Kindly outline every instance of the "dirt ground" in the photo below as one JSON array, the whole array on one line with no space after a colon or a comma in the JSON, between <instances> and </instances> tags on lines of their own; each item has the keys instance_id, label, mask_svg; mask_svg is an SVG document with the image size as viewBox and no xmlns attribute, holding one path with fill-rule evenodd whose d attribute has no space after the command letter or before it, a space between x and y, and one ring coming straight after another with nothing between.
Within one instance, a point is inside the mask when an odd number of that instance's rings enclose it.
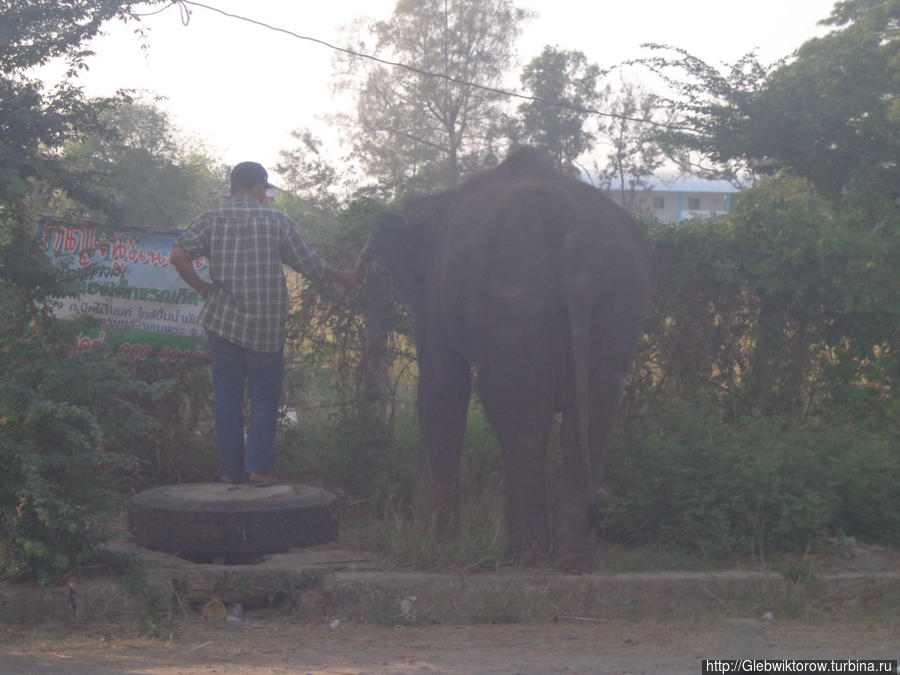
<instances>
[{"instance_id":1,"label":"dirt ground","mask_svg":"<svg viewBox=\"0 0 900 675\"><path fill-rule=\"evenodd\" d=\"M585 622L562 618L553 623L461 626L383 627L365 624L324 625L296 622L288 618L256 618L247 615L239 622L192 619L179 623L171 639L140 638L113 625L80 630L26 631L16 628L0 628L0 672L9 675L125 675L205 675L213 673L244 675L269 675L295 673L316 675L435 674L511 674L578 673L632 675L700 673L702 659L733 658L897 659L900 655L900 617L880 621L857 619L805 625L777 620L708 618L692 622L598 620Z\"/></svg>"}]
</instances>

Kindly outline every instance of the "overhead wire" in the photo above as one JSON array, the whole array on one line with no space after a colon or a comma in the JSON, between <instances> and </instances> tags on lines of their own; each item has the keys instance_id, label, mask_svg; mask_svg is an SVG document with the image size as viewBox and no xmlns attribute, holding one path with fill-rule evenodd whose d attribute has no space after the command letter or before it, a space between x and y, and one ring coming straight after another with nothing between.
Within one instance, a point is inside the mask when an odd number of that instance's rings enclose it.
<instances>
[{"instance_id":1,"label":"overhead wire","mask_svg":"<svg viewBox=\"0 0 900 675\"><path fill-rule=\"evenodd\" d=\"M442 79L460 86L469 87L506 97L519 99L568 109L580 113L600 116L648 125L670 130L695 132L693 128L663 123L653 120L577 106L563 101L557 101L471 82L449 75L431 71L401 62L393 61L339 46L317 38L308 36L252 18L226 11L216 7L192 0L171 0L169 4L159 10L145 14L133 14L137 17L157 14L177 5L181 11L182 24L188 25L191 14L190 6L208 10L229 18L241 21L302 40L312 42L354 57L369 60L382 65L406 70L423 76Z\"/></svg>"}]
</instances>

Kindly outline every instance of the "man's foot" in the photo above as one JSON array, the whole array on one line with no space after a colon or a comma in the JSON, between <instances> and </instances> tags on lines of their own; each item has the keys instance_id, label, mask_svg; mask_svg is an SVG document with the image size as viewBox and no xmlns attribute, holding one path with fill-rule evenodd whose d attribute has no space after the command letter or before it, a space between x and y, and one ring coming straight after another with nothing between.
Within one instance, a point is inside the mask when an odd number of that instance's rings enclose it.
<instances>
[{"instance_id":1,"label":"man's foot","mask_svg":"<svg viewBox=\"0 0 900 675\"><path fill-rule=\"evenodd\" d=\"M249 483L255 486L262 487L280 484L279 480L271 476L261 475L263 474L250 473L248 477Z\"/></svg>"}]
</instances>

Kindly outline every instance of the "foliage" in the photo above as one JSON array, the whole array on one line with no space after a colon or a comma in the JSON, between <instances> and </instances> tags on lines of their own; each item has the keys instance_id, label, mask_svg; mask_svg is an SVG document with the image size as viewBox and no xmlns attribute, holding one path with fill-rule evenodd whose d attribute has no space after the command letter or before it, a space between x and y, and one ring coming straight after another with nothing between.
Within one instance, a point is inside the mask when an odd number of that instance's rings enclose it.
<instances>
[{"instance_id":1,"label":"foliage","mask_svg":"<svg viewBox=\"0 0 900 675\"><path fill-rule=\"evenodd\" d=\"M655 292L647 326L648 338L638 387L645 396L657 392L712 396L728 420L749 414L779 412L800 418L823 415L862 398L876 406L897 367L896 358L886 347L886 330L900 320L900 304L889 261L896 250L879 235L851 230L803 180L786 178L767 182L742 194L726 222L694 221L674 227L658 225L654 233Z\"/></svg>"},{"instance_id":2,"label":"foliage","mask_svg":"<svg viewBox=\"0 0 900 675\"><path fill-rule=\"evenodd\" d=\"M646 329L625 401L622 428L610 453L606 485L619 499L605 510L605 535L618 541L664 544L722 554L801 550L822 536L840 533L893 544L900 542L900 525L892 511L900 469L896 454L896 384L900 363L892 348L900 318L895 265L897 242L890 235L859 226L854 213L837 209L804 180L783 175L742 193L727 219L649 226L654 249L654 285Z\"/></svg>"},{"instance_id":3,"label":"foliage","mask_svg":"<svg viewBox=\"0 0 900 675\"><path fill-rule=\"evenodd\" d=\"M723 167L747 167L770 174L785 169L809 179L825 196L835 199L864 195L863 201L878 195L889 204L898 198L900 141L898 107L900 88L900 3L896 0L850 0L837 4L826 24L842 27L825 36L808 41L790 59L766 68L750 54L733 65L725 75L683 50L674 49L674 57L657 56L641 62L660 75L676 95L664 104L679 112L677 128L664 136L674 152L693 151Z\"/></svg>"},{"instance_id":4,"label":"foliage","mask_svg":"<svg viewBox=\"0 0 900 675\"><path fill-rule=\"evenodd\" d=\"M871 183L895 198L900 197L900 170L895 159L900 153L900 117L897 109L900 99L900 1L886 0L877 3L863 2L843 3L837 6L829 23L845 26L824 37L808 41L798 51L794 60L774 72L752 105L749 115L753 124L747 142L756 146L758 155L775 157L781 165L805 176L825 194L836 197L847 189L858 190Z\"/></svg>"},{"instance_id":5,"label":"foliage","mask_svg":"<svg viewBox=\"0 0 900 675\"><path fill-rule=\"evenodd\" d=\"M774 67L767 67L760 63L751 52L729 66L726 72L697 58L684 49L656 44L647 45L658 55L634 61L658 76L669 95L659 97L657 105L669 112L668 127L659 130L658 139L667 154L684 169L692 172L713 170L727 176L733 176L748 168L760 171L775 169L765 163L769 156L758 157L747 139L747 129L753 125L748 108L764 86ZM713 167L704 167L704 160L713 162Z\"/></svg>"},{"instance_id":6,"label":"foliage","mask_svg":"<svg viewBox=\"0 0 900 675\"><path fill-rule=\"evenodd\" d=\"M653 175L664 163L664 153L659 144L656 123L660 116L657 97L648 93L639 85L622 77L616 90L608 83L602 94L606 107L607 114L599 123L598 135L606 141L607 152L605 168L598 168L597 173L599 188L618 190L620 203L632 209L636 190L645 184L646 178Z\"/></svg>"},{"instance_id":7,"label":"foliage","mask_svg":"<svg viewBox=\"0 0 900 675\"><path fill-rule=\"evenodd\" d=\"M0 14L4 24L2 47L0 51L0 71L7 73L20 72L32 67L45 64L56 57L66 57L75 69L82 66L84 58L91 53L81 46L98 34L103 23L113 18L129 18L129 9L147 0L78 0L63 2L56 0L32 0L27 3L4 0L0 4Z\"/></svg>"},{"instance_id":8,"label":"foliage","mask_svg":"<svg viewBox=\"0 0 900 675\"><path fill-rule=\"evenodd\" d=\"M111 504L110 498L129 488L143 487L156 482L209 479L216 475L217 459L210 455L212 428L203 422L211 417L203 402L210 400L208 372L196 368L136 363L116 357L99 348L71 354L74 337L84 326L59 323L33 309L45 298L71 294L66 275L46 261L26 279L14 274L27 288L3 281L0 302L11 319L0 334L0 460L5 468L0 483L0 577L50 582L92 559L96 545L106 537L96 517Z\"/></svg>"},{"instance_id":9,"label":"foliage","mask_svg":"<svg viewBox=\"0 0 900 675\"><path fill-rule=\"evenodd\" d=\"M132 7L142 3L129 0L81 0L63 3L41 0L27 3L0 2L3 39L0 44L0 126L4 131L0 140L0 224L4 229L23 221L28 211L27 199L31 191L30 181L48 181L54 190L62 188L88 202L96 200L89 181L82 181L61 169L57 150L77 134L101 128L97 116L111 101L86 101L80 90L69 81L84 65L84 58L91 53L82 46L84 42L97 35L103 22L115 17L128 18ZM41 82L28 76L28 69L58 57L67 57L70 67L66 79L47 92Z\"/></svg>"},{"instance_id":10,"label":"foliage","mask_svg":"<svg viewBox=\"0 0 900 675\"><path fill-rule=\"evenodd\" d=\"M333 219L340 209L339 199L334 192L340 187L338 170L324 157L321 140L315 137L309 129L293 130L291 135L298 142L295 148L280 151L276 170L285 182L287 192L281 195L282 200L292 200L291 208L282 201L277 205L292 215L297 222L307 223L311 220L324 220Z\"/></svg>"},{"instance_id":11,"label":"foliage","mask_svg":"<svg viewBox=\"0 0 900 675\"><path fill-rule=\"evenodd\" d=\"M813 421L800 422L782 417L751 417L734 424L723 421L717 408L675 398L658 402L618 434L607 459L607 483L612 494L601 514L601 532L609 539L630 544L652 544L698 551L712 557L753 554L765 557L783 551L802 552L828 536L844 533L866 540L896 545L900 542L900 521L893 506L899 496L897 477L900 473L900 462L896 455L896 432L886 423L823 425Z\"/></svg>"},{"instance_id":12,"label":"foliage","mask_svg":"<svg viewBox=\"0 0 900 675\"><path fill-rule=\"evenodd\" d=\"M0 75L0 126L4 131L0 141L0 278L18 287L26 321L35 313L34 304L56 293L60 284L68 283L69 279L57 275L31 236L31 220L36 211L61 194L90 208L114 212L115 206L98 186L97 176L70 170L65 164L60 151L69 143L90 134L102 137L110 131L101 119L116 103L115 99L86 100L70 78L76 74L88 52L82 46L82 42L96 35L103 21L116 16L126 18L135 1L82 0L70 3L41 2L31 3L5 3L1 5L5 39L0 46L0 62L4 66ZM26 68L44 64L52 57L67 57L71 65L68 77L48 92L39 80L28 77Z\"/></svg>"},{"instance_id":13,"label":"foliage","mask_svg":"<svg viewBox=\"0 0 900 675\"><path fill-rule=\"evenodd\" d=\"M136 401L147 418L144 433L129 443L127 453L135 465L135 471L122 477L119 490L135 491L164 484L216 481L221 478L212 407L212 384L209 369L202 364L173 364L134 361L120 364L120 368L126 369L129 379L146 387L146 394Z\"/></svg>"},{"instance_id":14,"label":"foliage","mask_svg":"<svg viewBox=\"0 0 900 675\"><path fill-rule=\"evenodd\" d=\"M96 544L104 537L93 519L113 491L117 478L136 468L126 449L147 430L148 420L135 402L147 393L147 387L130 379L127 372L105 354L94 352L73 357L66 353L62 340L41 345L31 338L6 344L0 355L0 426L0 460L5 468L0 479L0 577L50 582L91 559Z\"/></svg>"},{"instance_id":15,"label":"foliage","mask_svg":"<svg viewBox=\"0 0 900 675\"><path fill-rule=\"evenodd\" d=\"M48 95L42 89L40 83L12 77L0 77L0 128L5 129L0 141L0 189L0 226L5 231L23 222L34 209L30 203L35 183L48 183L47 191L60 188L90 203L99 203L91 185L63 172L56 151L79 130L99 129L98 112L110 103L101 101L91 103L84 100L77 89L62 84Z\"/></svg>"},{"instance_id":16,"label":"foliage","mask_svg":"<svg viewBox=\"0 0 900 675\"><path fill-rule=\"evenodd\" d=\"M468 571L495 569L502 564L503 537L502 512L499 502L501 477L499 444L476 401L471 407L462 458L462 504L457 530L450 532L441 529L413 509L418 471L418 430L414 407L415 372L410 372L398 382L393 394L396 409L392 420L390 437L377 446L364 437L362 425L351 407L335 406L331 415L309 405L300 413L298 424L281 432L278 450L279 470L315 484L321 484L344 496L347 517L343 519L345 528L352 528L366 548L376 551L394 564L423 569L462 569Z\"/></svg>"},{"instance_id":17,"label":"foliage","mask_svg":"<svg viewBox=\"0 0 900 675\"><path fill-rule=\"evenodd\" d=\"M429 569L456 570L461 572L494 571L502 567L504 534L498 492L484 492L476 499L463 499L459 520L454 533L438 527L434 523L411 517L406 509L388 509L386 515L363 532L363 544L383 555L391 563L417 569Z\"/></svg>"},{"instance_id":18,"label":"foliage","mask_svg":"<svg viewBox=\"0 0 900 675\"><path fill-rule=\"evenodd\" d=\"M329 284L311 283L293 276L292 292L296 300L287 320L288 342L286 353L289 365L285 386L285 404L298 411L299 427L285 433L281 448L289 455L301 452L308 457L293 470L314 475L371 502L380 504L396 490L395 481L406 485L416 466L408 455L409 445L393 440L392 426L397 418L411 356L407 340L408 322L395 300L390 279L378 265L370 265L365 285L346 293ZM308 242L334 267L351 267L363 247L367 225L374 213L384 208L380 204L363 199L352 202L337 216L329 219L326 208L318 208L315 200L302 199L285 201L288 212L299 205L302 214L318 214L323 220L309 222Z\"/></svg>"},{"instance_id":19,"label":"foliage","mask_svg":"<svg viewBox=\"0 0 900 675\"><path fill-rule=\"evenodd\" d=\"M494 120L497 116L499 97L484 88L497 87L512 59L515 40L526 13L505 0L399 0L390 20L373 23L369 28L376 41L375 55L412 66L415 70L374 65L361 59L348 61L350 76L344 80L344 88L358 87L353 149L365 172L376 180L381 196L399 197L454 185L463 173L483 163L495 150ZM359 43L356 51L367 52L366 44Z\"/></svg>"},{"instance_id":20,"label":"foliage","mask_svg":"<svg viewBox=\"0 0 900 675\"><path fill-rule=\"evenodd\" d=\"M394 419L390 438L383 439L377 444L363 435L363 426L352 405L338 401L317 399L321 407L307 404L298 409L298 423L281 431L277 451L277 467L282 475L298 476L307 481L324 486L346 496L354 516L381 517L392 508L405 508L410 504L416 487L418 443L416 422L409 406ZM314 387L315 379L308 383Z\"/></svg>"},{"instance_id":21,"label":"foliage","mask_svg":"<svg viewBox=\"0 0 900 675\"><path fill-rule=\"evenodd\" d=\"M116 224L143 225L159 228L170 228L184 224L200 210L212 207L226 191L225 170L212 160L201 144L190 142L174 127L166 113L149 103L121 101L106 107L97 114L102 131L82 134L80 138L64 147L62 167L70 175L88 177L104 204L101 213L68 203L68 214L56 203L53 211L58 214L73 215L92 220L108 219Z\"/></svg>"},{"instance_id":22,"label":"foliage","mask_svg":"<svg viewBox=\"0 0 900 675\"><path fill-rule=\"evenodd\" d=\"M520 78L530 95L539 99L520 104L512 140L545 149L559 167L574 170L574 162L594 144L595 134L586 127L590 115L585 110L596 108L600 97L597 91L597 81L601 73L597 65L589 63L582 52L545 46L541 54L527 64Z\"/></svg>"},{"instance_id":23,"label":"foliage","mask_svg":"<svg viewBox=\"0 0 900 675\"><path fill-rule=\"evenodd\" d=\"M892 509L900 473L896 455L896 388L900 365L896 352L900 314L896 261L900 249L898 207L897 30L900 5L894 0L849 0L836 5L827 24L841 28L805 44L789 59L765 68L750 54L722 73L682 50L654 46L671 54L641 61L664 80L673 96L661 102L676 115L660 139L683 165L712 162L715 170L730 176L743 167L771 177L740 195L727 219L648 226L654 247L654 285L651 310L623 410L624 425L611 452L607 486L619 499L604 509L606 535L618 541L664 543L722 554L802 549L823 535L846 534L897 545L900 527Z\"/></svg>"},{"instance_id":24,"label":"foliage","mask_svg":"<svg viewBox=\"0 0 900 675\"><path fill-rule=\"evenodd\" d=\"M158 184L173 164L155 163L150 157L173 159L171 135L164 136L170 148L139 146L149 140L157 143L168 122L153 109L129 105L127 97L87 101L72 81L87 55L83 42L97 35L103 22L113 17L128 18L137 1L79 0L72 2L0 3L4 39L0 45L0 127L5 131L0 138L0 308L7 319L0 334L0 458L5 468L0 480L0 577L52 582L90 559L103 534L95 519L111 493L134 479L136 469L147 470L157 427L178 417L152 419L146 412L173 395L169 381L153 374L143 381L133 366L99 351L70 355L76 326L66 327L51 320L46 301L74 294L75 282L89 277L95 270L66 271L48 258L33 234L33 215L43 208L64 206L80 213L103 214L115 221L136 216L127 203L150 183ZM70 67L65 79L49 90L25 71L54 57L67 57ZM144 151L150 162L134 161Z\"/></svg>"}]
</instances>

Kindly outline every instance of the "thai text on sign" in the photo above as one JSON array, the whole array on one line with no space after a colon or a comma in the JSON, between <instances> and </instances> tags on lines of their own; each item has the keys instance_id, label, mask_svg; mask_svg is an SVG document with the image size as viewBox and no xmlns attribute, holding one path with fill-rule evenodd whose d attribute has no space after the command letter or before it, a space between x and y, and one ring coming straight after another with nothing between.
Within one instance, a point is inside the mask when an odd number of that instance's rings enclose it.
<instances>
[{"instance_id":1,"label":"thai text on sign","mask_svg":"<svg viewBox=\"0 0 900 675\"><path fill-rule=\"evenodd\" d=\"M206 360L208 356L204 332L197 319L204 300L185 283L168 261L179 231L136 228L107 228L98 224L45 218L40 226L40 240L44 249L59 265L77 269L94 265L98 271L91 279L79 282L77 295L51 300L51 308L56 319L67 320L89 317L91 327L78 334L73 345L75 351L104 344L125 355L140 359L156 358L165 361ZM194 264L201 277L208 278L207 261L199 258Z\"/></svg>"}]
</instances>

